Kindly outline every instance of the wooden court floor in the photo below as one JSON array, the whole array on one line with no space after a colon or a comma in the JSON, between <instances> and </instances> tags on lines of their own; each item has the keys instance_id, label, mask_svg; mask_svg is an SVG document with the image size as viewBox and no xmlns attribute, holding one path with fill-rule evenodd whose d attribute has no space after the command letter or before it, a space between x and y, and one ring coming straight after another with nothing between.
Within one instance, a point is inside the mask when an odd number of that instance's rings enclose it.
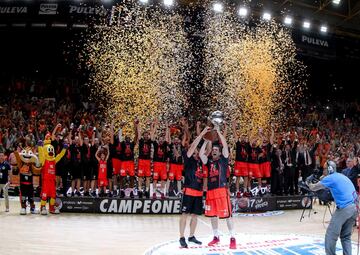
<instances>
[{"instance_id":1,"label":"wooden court floor","mask_svg":"<svg viewBox=\"0 0 360 255\"><path fill-rule=\"evenodd\" d=\"M137 254L142 254L149 248L160 243L178 239L178 222L179 216L175 215L110 215L63 213L59 215L33 215L19 216L20 207L17 198L12 198L10 202L10 213L5 213L4 199L0 199L0 255L13 254L60 254L64 255L93 254ZM324 222L323 219L326 207L316 204L309 219L307 214L301 223L299 221L302 210L285 211L283 215L264 217L234 217L235 226L237 233L276 233L307 234L323 236L331 216L327 209ZM209 237L209 242L212 237L209 218L199 217L196 236ZM220 231L227 233L226 222L220 221ZM354 227L353 241L357 240L357 233Z\"/></svg>"}]
</instances>

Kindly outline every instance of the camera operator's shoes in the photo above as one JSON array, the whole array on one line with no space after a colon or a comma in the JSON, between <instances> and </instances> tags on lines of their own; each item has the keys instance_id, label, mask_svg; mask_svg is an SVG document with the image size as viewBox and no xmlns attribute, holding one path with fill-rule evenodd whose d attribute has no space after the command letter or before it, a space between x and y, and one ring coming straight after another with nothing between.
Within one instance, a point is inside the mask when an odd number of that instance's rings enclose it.
<instances>
[{"instance_id":1,"label":"camera operator's shoes","mask_svg":"<svg viewBox=\"0 0 360 255\"><path fill-rule=\"evenodd\" d=\"M230 237L230 244L229 248L232 249L236 249L236 240L233 236L231 239Z\"/></svg>"},{"instance_id":2,"label":"camera operator's shoes","mask_svg":"<svg viewBox=\"0 0 360 255\"><path fill-rule=\"evenodd\" d=\"M193 237L189 237L188 240L190 242L192 242L196 244L201 245L202 243L202 242L196 239L195 236L191 236Z\"/></svg>"},{"instance_id":3,"label":"camera operator's shoes","mask_svg":"<svg viewBox=\"0 0 360 255\"><path fill-rule=\"evenodd\" d=\"M26 215L26 208L21 208L20 213L20 215Z\"/></svg>"},{"instance_id":4,"label":"camera operator's shoes","mask_svg":"<svg viewBox=\"0 0 360 255\"><path fill-rule=\"evenodd\" d=\"M214 245L219 243L220 241L219 237L214 236L213 240L207 244L209 245L207 246L214 246Z\"/></svg>"},{"instance_id":5,"label":"camera operator's shoes","mask_svg":"<svg viewBox=\"0 0 360 255\"><path fill-rule=\"evenodd\" d=\"M180 244L182 248L188 248L188 246L186 242L184 237L181 237L179 240Z\"/></svg>"}]
</instances>

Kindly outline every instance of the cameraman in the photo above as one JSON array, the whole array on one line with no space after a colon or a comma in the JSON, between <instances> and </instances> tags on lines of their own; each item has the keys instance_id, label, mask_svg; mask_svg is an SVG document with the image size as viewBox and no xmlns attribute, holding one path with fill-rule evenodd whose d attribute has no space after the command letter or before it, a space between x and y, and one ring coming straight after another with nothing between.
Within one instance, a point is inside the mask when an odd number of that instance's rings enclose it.
<instances>
[{"instance_id":1,"label":"cameraman","mask_svg":"<svg viewBox=\"0 0 360 255\"><path fill-rule=\"evenodd\" d=\"M336 210L332 216L331 220L326 232L325 239L325 250L327 255L336 255L336 243L339 236L341 240L344 255L352 255L351 240L352 228L356 222L357 212L355 204L356 192L349 178L348 178L342 174L336 172L336 164L332 161L328 161L324 167L324 178L316 184L308 183L309 188L313 191L329 188L336 204Z\"/></svg>"}]
</instances>

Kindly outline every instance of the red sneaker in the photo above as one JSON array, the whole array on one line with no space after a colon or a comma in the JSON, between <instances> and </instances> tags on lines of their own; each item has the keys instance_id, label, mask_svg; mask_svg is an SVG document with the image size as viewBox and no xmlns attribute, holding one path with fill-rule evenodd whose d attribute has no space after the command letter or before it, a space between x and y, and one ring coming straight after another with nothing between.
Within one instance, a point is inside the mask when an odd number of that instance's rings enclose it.
<instances>
[{"instance_id":1,"label":"red sneaker","mask_svg":"<svg viewBox=\"0 0 360 255\"><path fill-rule=\"evenodd\" d=\"M230 244L229 248L232 249L236 249L236 239L232 237L231 239L230 237Z\"/></svg>"},{"instance_id":2,"label":"red sneaker","mask_svg":"<svg viewBox=\"0 0 360 255\"><path fill-rule=\"evenodd\" d=\"M54 205L50 205L49 207L49 211L51 214L55 214L55 206Z\"/></svg>"},{"instance_id":3,"label":"red sneaker","mask_svg":"<svg viewBox=\"0 0 360 255\"><path fill-rule=\"evenodd\" d=\"M220 241L219 237L214 236L213 240L207 244L209 245L207 246L213 246L218 243L220 242Z\"/></svg>"},{"instance_id":4,"label":"red sneaker","mask_svg":"<svg viewBox=\"0 0 360 255\"><path fill-rule=\"evenodd\" d=\"M155 191L152 196L154 198L152 199L157 199L157 196Z\"/></svg>"},{"instance_id":5,"label":"red sneaker","mask_svg":"<svg viewBox=\"0 0 360 255\"><path fill-rule=\"evenodd\" d=\"M241 192L239 190L236 194L237 199L238 198L241 198L242 196Z\"/></svg>"},{"instance_id":6,"label":"red sneaker","mask_svg":"<svg viewBox=\"0 0 360 255\"><path fill-rule=\"evenodd\" d=\"M161 199L165 199L165 194L163 193L161 193Z\"/></svg>"}]
</instances>

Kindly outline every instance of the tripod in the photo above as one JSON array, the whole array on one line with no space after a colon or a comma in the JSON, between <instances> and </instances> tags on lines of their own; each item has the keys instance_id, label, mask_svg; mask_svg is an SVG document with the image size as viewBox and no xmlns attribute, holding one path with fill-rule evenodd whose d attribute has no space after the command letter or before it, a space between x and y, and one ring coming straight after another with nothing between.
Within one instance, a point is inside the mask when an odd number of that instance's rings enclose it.
<instances>
[{"instance_id":1,"label":"tripod","mask_svg":"<svg viewBox=\"0 0 360 255\"><path fill-rule=\"evenodd\" d=\"M311 212L313 209L313 205L315 201L318 197L313 194L309 194L308 197L311 201L311 208L309 209L308 218L309 216L310 218ZM325 220L325 216L327 211L327 209L332 217L332 213L333 214L330 207L332 202L330 201L322 201L327 208L326 209L324 213L323 221ZM302 222L303 217L304 219L305 210L307 209L306 206L303 210L299 221ZM318 213L315 210L314 209L314 214ZM320 199L319 201L321 201Z\"/></svg>"}]
</instances>

